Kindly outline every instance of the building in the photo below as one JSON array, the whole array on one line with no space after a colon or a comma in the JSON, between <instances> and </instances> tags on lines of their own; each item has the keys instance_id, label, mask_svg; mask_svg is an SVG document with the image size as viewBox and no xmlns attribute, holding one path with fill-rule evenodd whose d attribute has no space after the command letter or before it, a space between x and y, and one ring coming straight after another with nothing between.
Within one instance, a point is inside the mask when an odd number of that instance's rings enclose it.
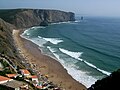
<instances>
[{"instance_id":1,"label":"building","mask_svg":"<svg viewBox=\"0 0 120 90\"><path fill-rule=\"evenodd\" d=\"M0 84L5 83L9 81L10 81L14 80L3 76L0 76Z\"/></svg>"},{"instance_id":2,"label":"building","mask_svg":"<svg viewBox=\"0 0 120 90\"><path fill-rule=\"evenodd\" d=\"M7 74L5 75L9 78L16 78L17 76L17 74Z\"/></svg>"},{"instance_id":3,"label":"building","mask_svg":"<svg viewBox=\"0 0 120 90\"><path fill-rule=\"evenodd\" d=\"M20 70L22 75L27 77L27 76L31 75L29 71L26 69L22 69Z\"/></svg>"},{"instance_id":4,"label":"building","mask_svg":"<svg viewBox=\"0 0 120 90\"><path fill-rule=\"evenodd\" d=\"M38 78L35 74L34 76L31 76L32 81L36 81L34 82L38 83Z\"/></svg>"},{"instance_id":5,"label":"building","mask_svg":"<svg viewBox=\"0 0 120 90\"><path fill-rule=\"evenodd\" d=\"M24 89L28 89L28 84L27 84L23 82L17 81L3 76L0 76L0 87L5 88L4 90L22 90L24 87Z\"/></svg>"}]
</instances>

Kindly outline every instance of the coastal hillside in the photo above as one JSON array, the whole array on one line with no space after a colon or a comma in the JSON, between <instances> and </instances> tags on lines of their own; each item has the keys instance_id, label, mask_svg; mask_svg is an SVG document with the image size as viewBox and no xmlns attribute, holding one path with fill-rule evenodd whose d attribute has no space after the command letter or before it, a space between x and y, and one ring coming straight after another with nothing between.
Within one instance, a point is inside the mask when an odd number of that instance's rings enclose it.
<instances>
[{"instance_id":1,"label":"coastal hillside","mask_svg":"<svg viewBox=\"0 0 120 90\"><path fill-rule=\"evenodd\" d=\"M4 54L8 56L14 57L15 48L13 42L12 34L12 30L14 27L14 26L6 22L0 18L0 53Z\"/></svg>"},{"instance_id":2,"label":"coastal hillside","mask_svg":"<svg viewBox=\"0 0 120 90\"><path fill-rule=\"evenodd\" d=\"M70 12L66 12L57 10L52 10L36 9L9 9L7 10L0 10L0 18L1 18L7 22L9 22L9 23L14 25L18 28L27 28L33 26L44 25L48 25L50 23L64 22L69 21L73 21L75 20L75 16L74 13Z\"/></svg>"},{"instance_id":3,"label":"coastal hillside","mask_svg":"<svg viewBox=\"0 0 120 90\"><path fill-rule=\"evenodd\" d=\"M104 78L101 80L99 80L89 88L86 90L120 90L120 69L114 72L109 76L105 78Z\"/></svg>"},{"instance_id":4,"label":"coastal hillside","mask_svg":"<svg viewBox=\"0 0 120 90\"><path fill-rule=\"evenodd\" d=\"M19 61L20 61L20 57L18 53L17 54L17 49L16 49L12 35L12 31L15 27L15 26L10 24L6 22L2 19L0 17L0 57L6 57L12 61L10 62L15 64L13 65L16 65L20 67L24 67L23 66Z\"/></svg>"}]
</instances>

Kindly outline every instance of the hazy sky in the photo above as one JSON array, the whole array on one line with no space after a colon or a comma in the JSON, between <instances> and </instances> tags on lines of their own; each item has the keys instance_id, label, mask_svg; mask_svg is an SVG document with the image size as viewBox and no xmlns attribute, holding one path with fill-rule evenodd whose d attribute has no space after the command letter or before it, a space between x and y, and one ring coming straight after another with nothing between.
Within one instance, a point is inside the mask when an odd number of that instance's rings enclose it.
<instances>
[{"instance_id":1,"label":"hazy sky","mask_svg":"<svg viewBox=\"0 0 120 90\"><path fill-rule=\"evenodd\" d=\"M78 14L85 15L92 15L96 16L94 15L105 16L119 16L120 18L120 0L0 0L0 6L1 10L3 8L40 8L51 9L55 9L67 11L72 11Z\"/></svg>"}]
</instances>

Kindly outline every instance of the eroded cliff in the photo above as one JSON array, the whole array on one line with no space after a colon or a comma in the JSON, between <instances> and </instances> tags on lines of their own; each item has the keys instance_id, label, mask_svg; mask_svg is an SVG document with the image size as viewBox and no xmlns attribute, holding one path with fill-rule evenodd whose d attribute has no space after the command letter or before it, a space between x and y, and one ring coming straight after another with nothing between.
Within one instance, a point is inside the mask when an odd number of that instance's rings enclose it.
<instances>
[{"instance_id":1,"label":"eroded cliff","mask_svg":"<svg viewBox=\"0 0 120 90\"><path fill-rule=\"evenodd\" d=\"M2 19L0 17L0 57L8 57L6 58L10 60L11 64L15 65L19 67L25 67L21 64L20 60L21 62L21 58L20 55L19 55L15 45L14 42L12 35L12 30L15 29L15 26L12 25L6 22Z\"/></svg>"},{"instance_id":2,"label":"eroded cliff","mask_svg":"<svg viewBox=\"0 0 120 90\"><path fill-rule=\"evenodd\" d=\"M6 22L0 18L0 53L2 53L12 57L14 57L14 53L12 53L16 51L15 50L13 42L12 34L12 30L14 27L14 26Z\"/></svg>"},{"instance_id":3,"label":"eroded cliff","mask_svg":"<svg viewBox=\"0 0 120 90\"><path fill-rule=\"evenodd\" d=\"M120 69L114 72L109 76L105 78L101 79L103 80L98 80L98 81L94 83L96 84L94 84L89 88L86 90L120 90Z\"/></svg>"},{"instance_id":4,"label":"eroded cliff","mask_svg":"<svg viewBox=\"0 0 120 90\"><path fill-rule=\"evenodd\" d=\"M0 17L6 21L14 25L18 28L28 28L28 27L41 25L42 22L47 22L48 24L50 23L65 22L69 21L73 21L75 20L75 16L74 13L70 12L66 12L57 10L52 10L36 9L11 9L7 10L0 10Z\"/></svg>"}]
</instances>

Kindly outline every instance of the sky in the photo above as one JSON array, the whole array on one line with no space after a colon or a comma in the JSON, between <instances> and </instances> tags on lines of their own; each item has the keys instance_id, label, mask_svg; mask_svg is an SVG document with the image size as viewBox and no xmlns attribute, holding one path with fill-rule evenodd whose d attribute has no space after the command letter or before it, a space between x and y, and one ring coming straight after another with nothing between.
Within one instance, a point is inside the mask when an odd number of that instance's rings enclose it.
<instances>
[{"instance_id":1,"label":"sky","mask_svg":"<svg viewBox=\"0 0 120 90\"><path fill-rule=\"evenodd\" d=\"M0 9L11 8L29 8L44 9L53 9L67 11L71 11L77 14L83 15L98 16L111 16L120 17L120 0L0 0Z\"/></svg>"}]
</instances>

